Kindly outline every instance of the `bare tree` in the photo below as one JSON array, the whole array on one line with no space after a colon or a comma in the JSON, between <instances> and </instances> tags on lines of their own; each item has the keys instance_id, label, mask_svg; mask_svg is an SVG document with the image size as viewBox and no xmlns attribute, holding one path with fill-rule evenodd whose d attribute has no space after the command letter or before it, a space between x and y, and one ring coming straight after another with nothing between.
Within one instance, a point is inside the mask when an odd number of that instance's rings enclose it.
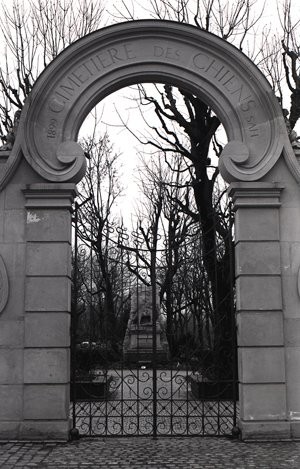
<instances>
[{"instance_id":1,"label":"bare tree","mask_svg":"<svg viewBox=\"0 0 300 469\"><path fill-rule=\"evenodd\" d=\"M299 71L300 63L299 54L300 20L297 0L285 0L276 2L277 10L277 15L280 20L280 24L277 28L273 23L263 24L265 2L259 2L255 0L234 0L229 2L225 0L178 0L174 1L168 0L161 0L129 1L122 0L119 5L114 7L111 12L115 19L132 20L148 17L165 20L170 20L193 24L203 30L211 32L235 45L253 60L267 77L274 91L278 95L280 102L283 107L284 98L290 91L291 101L286 117L289 130L294 128L300 116L299 105Z\"/></svg>"},{"instance_id":2,"label":"bare tree","mask_svg":"<svg viewBox=\"0 0 300 469\"><path fill-rule=\"evenodd\" d=\"M176 21L182 23L191 23L202 29L216 34L224 39L235 43L241 50L246 40L249 31L254 29L261 17L265 5L260 5L257 0L234 0L230 2L226 0L157 0L131 1L123 0L112 9L111 13L115 19L128 21L139 19L146 16L155 19Z\"/></svg>"},{"instance_id":3,"label":"bare tree","mask_svg":"<svg viewBox=\"0 0 300 469\"><path fill-rule=\"evenodd\" d=\"M90 0L82 0L76 3L69 0L33 0L25 3L21 0L14 0L1 6L0 32L5 49L0 69L0 138L5 142L7 133L13 133L13 124L15 111L22 109L25 99L29 94L35 81L44 68L64 49L73 42L100 27L103 14L102 2Z\"/></svg>"},{"instance_id":4,"label":"bare tree","mask_svg":"<svg viewBox=\"0 0 300 469\"><path fill-rule=\"evenodd\" d=\"M294 3L290 0L284 0L281 11L278 5L278 16L281 28L280 30L274 30L269 26L263 29L261 37L261 44L255 57L255 61L270 83L274 92L278 97L279 102L283 109L288 131L292 140L292 132L296 125L300 117L300 20L293 8ZM287 102L290 97L290 103Z\"/></svg>"},{"instance_id":5,"label":"bare tree","mask_svg":"<svg viewBox=\"0 0 300 469\"><path fill-rule=\"evenodd\" d=\"M117 245L117 219L114 210L117 200L121 194L122 190L118 168L118 155L114 153L107 134L97 140L95 134L82 140L81 144L85 150L88 159L86 175L78 186L80 209L78 213L78 225L77 232L80 239L83 244L82 255L86 257L90 265L87 278L83 279L85 283L87 292L90 298L89 305L95 312L102 330L107 338L110 334L114 335L119 316L121 312L121 305L123 298L119 297L120 285L123 280L121 273L122 254Z\"/></svg>"},{"instance_id":6,"label":"bare tree","mask_svg":"<svg viewBox=\"0 0 300 469\"><path fill-rule=\"evenodd\" d=\"M285 0L284 7L284 13L282 26L283 32L283 37L282 41L283 55L282 53L286 82L291 95L290 96L291 101L289 113L289 123L290 129L294 129L297 122L300 117L300 38L299 40L300 32L300 18L293 18L291 0Z\"/></svg>"},{"instance_id":7,"label":"bare tree","mask_svg":"<svg viewBox=\"0 0 300 469\"><path fill-rule=\"evenodd\" d=\"M205 268L206 276L210 285L211 299L214 312L220 317L212 323L219 327L215 331L216 339L215 346L231 348L232 326L231 291L233 283L234 270L233 265L231 227L232 223L224 199L226 185L220 190L219 183L219 171L217 165L212 163L210 152L212 146L217 158L223 148L216 138L216 132L220 125L220 121L211 108L204 103L196 96L183 89L177 90L168 84L162 88L157 85L155 89L156 94L148 94L149 87L139 86L140 96L141 115L144 115L142 107L152 105L156 121L149 119L147 124L150 131L150 138L140 140L153 147L157 155L164 155L168 169L175 174L185 174L185 183L180 192L169 194L173 202L173 206L193 222L198 224L201 231L202 246L201 250L203 257L201 272ZM155 180L148 171L148 179ZM178 159L183 162L178 167ZM172 330L170 321L168 330ZM222 251L218 248L222 244ZM221 330L221 317L223 322Z\"/></svg>"},{"instance_id":8,"label":"bare tree","mask_svg":"<svg viewBox=\"0 0 300 469\"><path fill-rule=\"evenodd\" d=\"M126 247L128 255L127 266L131 273L136 276L138 281L152 287L157 283L156 270L158 252L160 248L159 244L161 237L161 232L162 214L165 189L161 180L156 184L150 176L150 170L149 166L145 165L139 172L139 184L142 197L137 206L135 219L136 218L134 229Z\"/></svg>"}]
</instances>

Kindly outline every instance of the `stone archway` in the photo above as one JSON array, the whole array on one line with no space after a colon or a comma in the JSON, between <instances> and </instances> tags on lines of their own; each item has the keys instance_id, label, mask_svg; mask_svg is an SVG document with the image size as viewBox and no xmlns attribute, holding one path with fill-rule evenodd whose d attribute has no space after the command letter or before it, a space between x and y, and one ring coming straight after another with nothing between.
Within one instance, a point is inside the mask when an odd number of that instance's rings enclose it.
<instances>
[{"instance_id":1,"label":"stone archway","mask_svg":"<svg viewBox=\"0 0 300 469\"><path fill-rule=\"evenodd\" d=\"M220 158L220 170L225 180L232 183L230 192L236 209L236 258L238 334L241 411L239 423L243 438L292 438L300 435L300 321L298 267L300 263L300 225L298 221L300 169L290 144L280 108L266 80L250 60L234 47L215 36L191 26L171 22L148 20L119 24L98 31L72 44L50 64L38 79L22 113L18 134L13 150L2 155L0 172L2 225L0 247L1 297L0 372L0 434L2 438L67 438L69 429L69 390L71 205L75 194L75 184L84 174L85 163L83 151L76 141L81 123L94 105L110 93L124 86L140 82L160 82L183 86L199 96L215 109L225 128L229 141Z\"/></svg>"}]
</instances>

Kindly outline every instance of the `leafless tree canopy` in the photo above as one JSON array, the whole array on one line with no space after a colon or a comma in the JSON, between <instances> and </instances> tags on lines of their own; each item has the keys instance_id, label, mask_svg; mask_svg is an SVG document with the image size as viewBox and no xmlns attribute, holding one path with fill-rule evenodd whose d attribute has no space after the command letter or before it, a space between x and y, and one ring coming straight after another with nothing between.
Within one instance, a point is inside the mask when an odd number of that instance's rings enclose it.
<instances>
[{"instance_id":1,"label":"leafless tree canopy","mask_svg":"<svg viewBox=\"0 0 300 469\"><path fill-rule=\"evenodd\" d=\"M27 2L19 0L7 3L3 1L1 6L0 29L2 37L1 41L4 47L4 54L1 61L0 76L0 134L2 138L13 128L13 116L17 109L22 109L25 100L30 92L35 81L44 68L64 49L74 41L101 27L103 9L101 1L83 0L76 2L69 0L31 0Z\"/></svg>"},{"instance_id":2,"label":"leafless tree canopy","mask_svg":"<svg viewBox=\"0 0 300 469\"><path fill-rule=\"evenodd\" d=\"M116 20L131 20L148 17L159 19L164 19L193 24L202 29L213 33L234 44L254 61L266 76L279 99L282 106L288 108L289 114L289 126L294 128L300 116L299 107L299 87L300 65L299 49L300 45L300 22L299 5L297 0L285 0L272 3L272 7L276 7L277 11L273 9L271 13L281 19L277 27L272 23L264 23L264 13L269 14L270 5L256 0L235 0L231 1L223 0L158 0L132 1L122 0L111 12ZM288 104L289 91L291 99Z\"/></svg>"}]
</instances>

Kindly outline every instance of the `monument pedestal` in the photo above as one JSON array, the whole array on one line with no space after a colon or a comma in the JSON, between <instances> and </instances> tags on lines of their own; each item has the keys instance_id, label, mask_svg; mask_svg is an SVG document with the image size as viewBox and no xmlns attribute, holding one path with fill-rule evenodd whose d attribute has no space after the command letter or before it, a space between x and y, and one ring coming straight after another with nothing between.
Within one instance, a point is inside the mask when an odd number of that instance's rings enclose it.
<instances>
[{"instance_id":1,"label":"monument pedestal","mask_svg":"<svg viewBox=\"0 0 300 469\"><path fill-rule=\"evenodd\" d=\"M154 361L153 360L153 332L152 325L148 324L139 326L131 324L126 332L123 349L123 353L124 361L131 364L135 363L140 364ZM156 362L163 363L167 361L168 349L166 339L163 338L163 334L161 330L160 324L157 323L156 328Z\"/></svg>"},{"instance_id":2,"label":"monument pedestal","mask_svg":"<svg viewBox=\"0 0 300 469\"><path fill-rule=\"evenodd\" d=\"M157 363L166 363L168 356L168 345L166 337L161 327L159 316L160 307L157 294L155 295L157 304L153 304L152 286L139 285L136 290L132 294L130 315L123 344L123 355L124 361L130 364L135 364L140 365L146 363L152 363L154 359L153 348L153 317L156 317L155 328L155 336L156 340L155 349L155 357Z\"/></svg>"}]
</instances>

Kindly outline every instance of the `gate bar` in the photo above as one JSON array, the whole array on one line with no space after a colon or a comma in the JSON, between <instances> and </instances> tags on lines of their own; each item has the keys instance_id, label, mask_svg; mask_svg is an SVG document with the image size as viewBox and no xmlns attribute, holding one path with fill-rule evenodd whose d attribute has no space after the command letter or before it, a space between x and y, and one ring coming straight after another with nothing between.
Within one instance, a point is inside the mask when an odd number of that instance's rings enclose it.
<instances>
[{"instance_id":1,"label":"gate bar","mask_svg":"<svg viewBox=\"0 0 300 469\"><path fill-rule=\"evenodd\" d=\"M152 295L152 371L153 393L153 439L157 439L157 351L156 328L157 313L156 308L156 274L155 270L156 264L156 249L151 249L151 273Z\"/></svg>"}]
</instances>

